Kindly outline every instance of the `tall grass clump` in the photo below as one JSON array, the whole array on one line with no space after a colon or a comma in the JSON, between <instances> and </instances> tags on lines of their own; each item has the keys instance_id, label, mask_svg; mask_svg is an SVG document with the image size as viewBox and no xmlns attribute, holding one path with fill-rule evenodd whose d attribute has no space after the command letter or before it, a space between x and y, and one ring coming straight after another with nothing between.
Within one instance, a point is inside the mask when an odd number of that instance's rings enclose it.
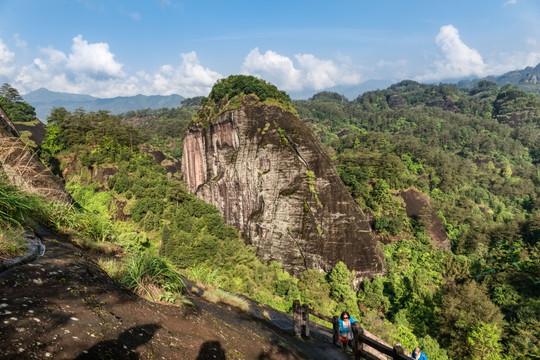
<instances>
[{"instance_id":1,"label":"tall grass clump","mask_svg":"<svg viewBox=\"0 0 540 360\"><path fill-rule=\"evenodd\" d=\"M43 212L43 208L41 200L38 196L33 195L22 192L17 188L7 183L6 179L0 179L0 227L5 228L12 226L21 226L33 214L39 214Z\"/></svg>"},{"instance_id":2,"label":"tall grass clump","mask_svg":"<svg viewBox=\"0 0 540 360\"><path fill-rule=\"evenodd\" d=\"M154 301L160 300L172 303L178 302L185 285L180 275L175 271L167 260L151 252L145 252L132 255L125 260L125 274L121 280L123 284L140 296L144 296Z\"/></svg>"},{"instance_id":3,"label":"tall grass clump","mask_svg":"<svg viewBox=\"0 0 540 360\"><path fill-rule=\"evenodd\" d=\"M195 265L186 270L186 275L188 279L196 283L200 287L218 287L221 285L219 275L219 269L215 268L214 269L200 265Z\"/></svg>"},{"instance_id":4,"label":"tall grass clump","mask_svg":"<svg viewBox=\"0 0 540 360\"><path fill-rule=\"evenodd\" d=\"M61 203L51 203L48 212L48 219L50 223L58 229L70 229L76 231L79 235L84 236L93 241L100 242L111 241L116 238L116 233L110 220L104 218L98 214L83 210L76 209L73 205Z\"/></svg>"}]
</instances>

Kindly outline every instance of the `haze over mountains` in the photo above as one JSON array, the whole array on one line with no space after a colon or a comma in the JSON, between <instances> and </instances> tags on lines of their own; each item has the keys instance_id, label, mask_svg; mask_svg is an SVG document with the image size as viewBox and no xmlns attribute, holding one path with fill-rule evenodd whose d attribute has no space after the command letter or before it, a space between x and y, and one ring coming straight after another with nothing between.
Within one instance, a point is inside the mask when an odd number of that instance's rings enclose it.
<instances>
[{"instance_id":1,"label":"haze over mountains","mask_svg":"<svg viewBox=\"0 0 540 360\"><path fill-rule=\"evenodd\" d=\"M35 107L37 117L44 123L52 108L57 107L63 107L70 111L80 108L89 111L107 110L114 114L118 114L134 110L168 108L180 107L184 97L176 94L164 96L160 95L154 95L150 96L142 95L108 98L100 98L82 94L76 94L50 91L44 88L40 88L24 95L24 100ZM483 78L469 79L457 81L458 88L472 88L481 80L493 81L499 86L510 84L528 92L540 94L540 63L536 66L509 72L498 76L494 75ZM356 86L339 86L328 89L352 99L367 91L385 88L398 81L385 80L370 80ZM312 94L292 94L292 98L309 98Z\"/></svg>"},{"instance_id":2,"label":"haze over mountains","mask_svg":"<svg viewBox=\"0 0 540 360\"><path fill-rule=\"evenodd\" d=\"M44 88L41 88L24 95L24 100L36 108L36 115L42 122L46 122L46 119L49 114L51 109L55 107L63 107L70 111L80 108L89 111L107 110L114 114L123 113L132 110L144 109L148 108L152 109L180 107L184 97L176 94L166 96L158 95L154 95L150 96L140 95L125 97L103 98L99 98L88 95L57 92L50 91Z\"/></svg>"}]
</instances>

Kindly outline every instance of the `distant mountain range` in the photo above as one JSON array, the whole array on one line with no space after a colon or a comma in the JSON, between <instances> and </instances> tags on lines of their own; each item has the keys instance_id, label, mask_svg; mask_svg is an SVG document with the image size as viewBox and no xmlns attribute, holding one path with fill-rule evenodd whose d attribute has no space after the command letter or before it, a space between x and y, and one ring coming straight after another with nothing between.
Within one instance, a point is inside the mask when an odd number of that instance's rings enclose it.
<instances>
[{"instance_id":1,"label":"distant mountain range","mask_svg":"<svg viewBox=\"0 0 540 360\"><path fill-rule=\"evenodd\" d=\"M528 67L524 69L512 71L499 76L490 76L480 79L458 81L458 86L462 88L473 88L480 80L487 80L495 82L499 86L510 84L519 88L527 92L535 93L540 96L540 63L535 67Z\"/></svg>"},{"instance_id":2,"label":"distant mountain range","mask_svg":"<svg viewBox=\"0 0 540 360\"><path fill-rule=\"evenodd\" d=\"M87 111L107 110L114 114L118 114L133 110L145 109L148 108L153 109L179 107L184 97L177 95L170 95L166 96L156 95L151 96L139 95L127 97L99 98L88 95L65 93L50 91L44 88L40 88L27 94L23 95L24 100L35 107L37 117L44 123L52 108L57 107L63 107L68 110L71 111L81 108Z\"/></svg>"},{"instance_id":3,"label":"distant mountain range","mask_svg":"<svg viewBox=\"0 0 540 360\"><path fill-rule=\"evenodd\" d=\"M168 108L179 107L185 98L179 95L170 95L166 96L156 95L151 96L139 95L127 97L99 98L88 95L56 92L50 91L44 88L40 88L23 96L24 100L35 107L37 117L44 122L49 114L51 109L55 107L63 107L70 111L80 108L89 111L107 110L114 114L118 114L133 110ZM512 71L499 76L490 76L479 79L469 79L456 82L460 88L472 88L481 80L493 81L499 86L510 84L528 92L540 94L540 63L535 67L528 67L524 69ZM383 89L389 87L393 82L389 80L370 80L355 86L338 86L328 90L343 94L352 100L364 92L376 89ZM290 93L292 98L307 98L313 95L309 93Z\"/></svg>"}]
</instances>

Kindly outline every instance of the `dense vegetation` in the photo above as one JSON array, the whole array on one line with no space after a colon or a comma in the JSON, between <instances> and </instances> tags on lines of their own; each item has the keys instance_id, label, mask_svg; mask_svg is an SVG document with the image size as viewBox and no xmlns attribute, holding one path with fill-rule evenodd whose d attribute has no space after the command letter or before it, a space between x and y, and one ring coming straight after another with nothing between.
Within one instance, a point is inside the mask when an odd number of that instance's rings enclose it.
<instances>
[{"instance_id":1,"label":"dense vegetation","mask_svg":"<svg viewBox=\"0 0 540 360\"><path fill-rule=\"evenodd\" d=\"M290 103L290 97L284 92L277 89L277 87L253 76L241 75L232 75L227 78L221 79L214 85L209 95L209 100L219 103L222 99L231 99L236 96L242 94L252 94L257 96L263 102L268 99L274 99L283 103ZM203 104L208 100L203 100Z\"/></svg>"},{"instance_id":2,"label":"dense vegetation","mask_svg":"<svg viewBox=\"0 0 540 360\"><path fill-rule=\"evenodd\" d=\"M43 154L53 154L62 170L69 166L67 188L79 206L93 214L95 220L99 222L101 231L90 235L97 241L106 241L119 247L128 254L139 254L139 261L129 261L130 264L148 264L146 252L157 253L169 259L189 277L214 286L220 286L230 291L242 293L282 310L290 310L293 299L301 299L315 305L331 314L354 306L355 293L350 288L352 279L349 271L342 265L336 269L333 280L314 270L307 271L299 280L286 273L278 263L262 263L256 259L253 249L245 245L235 229L227 226L216 208L197 199L187 191L185 183L167 173L160 165L155 164L152 157L140 151L137 146L142 140L141 132L147 135L148 142L158 142L162 135L160 126L134 128L131 124L145 123L131 118L124 121L106 112L88 113L81 111L70 112L60 108L51 112L48 121L47 136L42 149ZM156 122L182 122L181 118L164 118L175 111L162 113ZM118 204L129 217L128 221L118 221ZM100 182L99 173L111 168L113 175ZM130 287L137 282L129 280ZM110 126L110 121L116 122L115 126Z\"/></svg>"},{"instance_id":3,"label":"dense vegetation","mask_svg":"<svg viewBox=\"0 0 540 360\"><path fill-rule=\"evenodd\" d=\"M342 179L360 206L369 208L375 216L374 226L382 239L402 240L384 246L388 275L362 284L358 297L364 323L379 335L389 339L397 332L402 343L408 348L421 343L430 358L445 358L438 352L436 344L452 351L447 354L452 358L501 359L506 352L513 358L537 358L539 354L538 342L540 335L539 269L540 169L540 111L540 98L510 86L501 87L487 81L480 82L473 89L462 90L452 85L424 85L411 81L404 81L385 90L367 92L351 102L335 93L321 93L306 101L295 101L294 105L303 119L310 124L332 153ZM443 221L452 245L451 251L434 250L426 231L428 218L407 218L398 192L411 186L425 193ZM381 318L391 322L393 326L381 322Z\"/></svg>"},{"instance_id":4,"label":"dense vegetation","mask_svg":"<svg viewBox=\"0 0 540 360\"><path fill-rule=\"evenodd\" d=\"M284 92L277 89L277 87L253 76L241 75L232 75L227 78L220 79L216 82L211 91L208 98L202 98L201 102L202 106L193 120L204 127L208 126L210 122L214 121L218 116L225 111L239 108L244 101L246 96L250 96L249 103L261 102L271 106L277 106L285 110L296 114L296 111L292 105L289 95Z\"/></svg>"},{"instance_id":5,"label":"dense vegetation","mask_svg":"<svg viewBox=\"0 0 540 360\"><path fill-rule=\"evenodd\" d=\"M168 174L138 147L148 143L178 158L183 134L190 117L199 109L200 99L189 99L181 108L134 112L117 117L105 112L89 113L56 109L51 113L42 153L62 170L69 167L68 188L83 213L57 212L57 221L71 226L95 242L113 244L127 254L125 263L105 266L131 270L117 270L129 286L144 295L147 290L137 279L156 272L155 268L173 278L169 287L165 276L155 280L164 290L149 297L176 303L180 283L160 256L167 258L189 278L240 293L287 311L295 298L330 316L346 309L369 330L390 343L401 342L408 350L419 345L431 359L539 359L540 317L540 281L538 240L540 236L540 98L510 86L499 87L488 81L479 82L473 89L463 90L449 84L425 85L406 80L385 90L368 92L351 101L338 94L323 92L308 100L292 102L301 118L312 127L332 155L341 178L359 205L373 213L376 233L386 244L387 275L362 283L357 293L351 288L353 276L341 262L327 275L308 269L298 279L287 274L278 263L261 263L233 228L226 226L217 209L196 199L174 175ZM413 187L425 193L444 224L452 250L440 250L433 245L428 233L429 217L407 218L399 191ZM261 87L278 102L288 100L259 80L242 76L221 80L203 102L210 112L210 103L238 98ZM120 222L119 209L130 217ZM266 92L255 94L261 99Z\"/></svg>"},{"instance_id":6,"label":"dense vegetation","mask_svg":"<svg viewBox=\"0 0 540 360\"><path fill-rule=\"evenodd\" d=\"M34 106L33 107L23 100L18 91L18 90L12 87L9 84L5 83L0 87L0 105L4 110L10 119L14 122L31 122L37 120Z\"/></svg>"},{"instance_id":7,"label":"dense vegetation","mask_svg":"<svg viewBox=\"0 0 540 360\"><path fill-rule=\"evenodd\" d=\"M166 108L154 110L147 109L127 112L119 115L120 118L137 127L141 131L147 134L148 143L158 149L176 158L180 159L182 154L184 134L192 119L201 106L202 97L195 97L186 99L182 101L182 106L177 108Z\"/></svg>"}]
</instances>

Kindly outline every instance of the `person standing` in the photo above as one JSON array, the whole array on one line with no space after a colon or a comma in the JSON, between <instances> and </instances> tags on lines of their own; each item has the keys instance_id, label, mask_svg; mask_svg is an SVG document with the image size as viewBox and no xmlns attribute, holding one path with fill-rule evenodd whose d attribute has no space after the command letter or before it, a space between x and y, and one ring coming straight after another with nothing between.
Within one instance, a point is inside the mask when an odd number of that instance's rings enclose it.
<instances>
[{"instance_id":1,"label":"person standing","mask_svg":"<svg viewBox=\"0 0 540 360\"><path fill-rule=\"evenodd\" d=\"M428 360L427 356L422 352L420 350L417 346L412 353L412 358L420 360Z\"/></svg>"},{"instance_id":2,"label":"person standing","mask_svg":"<svg viewBox=\"0 0 540 360\"><path fill-rule=\"evenodd\" d=\"M352 328L352 323L357 322L357 320L351 317L348 312L344 311L341 314L339 321L339 340L342 344L345 351L347 349L347 345L352 341L354 336ZM352 350L352 345L351 348Z\"/></svg>"}]
</instances>

